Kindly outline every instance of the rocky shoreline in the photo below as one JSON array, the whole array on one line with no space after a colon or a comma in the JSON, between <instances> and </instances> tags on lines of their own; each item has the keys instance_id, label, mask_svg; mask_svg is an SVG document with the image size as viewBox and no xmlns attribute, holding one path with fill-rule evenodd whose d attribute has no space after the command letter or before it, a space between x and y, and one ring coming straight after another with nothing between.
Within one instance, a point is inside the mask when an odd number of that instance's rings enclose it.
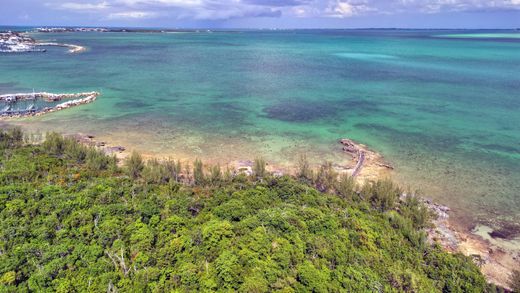
<instances>
[{"instance_id":1,"label":"rocky shoreline","mask_svg":"<svg viewBox=\"0 0 520 293\"><path fill-rule=\"evenodd\" d=\"M439 204L427 198L421 198L421 200L428 209L432 217L432 227L426 230L429 242L433 244L437 243L446 250L453 253L461 253L472 258L481 269L488 281L505 288L508 288L510 276L514 269L520 267L520 254L508 251L475 234L470 231L465 231L457 228L451 223L449 214L451 210L449 207ZM394 170L394 167L387 163L380 154L371 150L366 146L347 138L343 138L339 142L342 146L342 151L352 157L353 165L342 169L355 178L358 183L363 184L389 175L389 171ZM490 238L497 234L494 230L489 233Z\"/></svg>"},{"instance_id":2,"label":"rocky shoreline","mask_svg":"<svg viewBox=\"0 0 520 293\"><path fill-rule=\"evenodd\" d=\"M373 151L364 145L347 138L344 138L338 141L342 146L342 151L350 156L354 165L345 167L346 166L341 166L339 171L342 173L346 172L356 179L361 185L365 182L372 181L389 176L394 167L385 161L381 154Z\"/></svg>"}]
</instances>

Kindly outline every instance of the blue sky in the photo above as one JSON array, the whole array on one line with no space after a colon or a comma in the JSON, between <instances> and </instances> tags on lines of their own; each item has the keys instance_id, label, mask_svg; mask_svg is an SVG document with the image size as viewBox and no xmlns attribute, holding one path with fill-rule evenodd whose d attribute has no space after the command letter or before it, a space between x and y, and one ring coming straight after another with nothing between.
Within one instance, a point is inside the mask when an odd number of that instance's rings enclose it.
<instances>
[{"instance_id":1,"label":"blue sky","mask_svg":"<svg viewBox=\"0 0 520 293\"><path fill-rule=\"evenodd\" d=\"M520 28L520 0L330 0L0 0L0 24L7 25L86 26L128 26L186 28L349 28L370 27L437 28Z\"/></svg>"}]
</instances>

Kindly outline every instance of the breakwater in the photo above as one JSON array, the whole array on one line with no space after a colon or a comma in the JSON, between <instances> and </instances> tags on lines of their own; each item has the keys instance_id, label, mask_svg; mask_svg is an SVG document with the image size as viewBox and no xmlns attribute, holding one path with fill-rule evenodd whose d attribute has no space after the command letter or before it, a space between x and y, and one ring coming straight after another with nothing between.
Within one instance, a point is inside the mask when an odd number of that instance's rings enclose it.
<instances>
[{"instance_id":1,"label":"breakwater","mask_svg":"<svg viewBox=\"0 0 520 293\"><path fill-rule=\"evenodd\" d=\"M93 102L96 100L100 93L96 92L92 92L68 94L56 94L44 92L39 93L24 93L0 95L0 104L3 108L0 112L0 118L19 118L31 116L37 116L46 114ZM23 108L18 105L23 102L31 104L24 106ZM37 107L36 104L43 102L43 106ZM45 103L54 103L46 107ZM68 100L60 103L56 103L64 100Z\"/></svg>"}]
</instances>

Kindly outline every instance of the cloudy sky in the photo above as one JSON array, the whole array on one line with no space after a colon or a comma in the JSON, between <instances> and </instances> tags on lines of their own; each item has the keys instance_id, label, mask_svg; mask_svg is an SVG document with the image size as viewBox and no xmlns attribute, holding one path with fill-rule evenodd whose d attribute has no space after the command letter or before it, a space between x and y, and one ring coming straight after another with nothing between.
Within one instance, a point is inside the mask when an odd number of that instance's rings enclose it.
<instances>
[{"instance_id":1,"label":"cloudy sky","mask_svg":"<svg viewBox=\"0 0 520 293\"><path fill-rule=\"evenodd\" d=\"M59 25L82 26L127 26L185 28L199 27L218 28L343 28L370 27L447 28L520 28L520 0L0 0L0 25Z\"/></svg>"}]
</instances>

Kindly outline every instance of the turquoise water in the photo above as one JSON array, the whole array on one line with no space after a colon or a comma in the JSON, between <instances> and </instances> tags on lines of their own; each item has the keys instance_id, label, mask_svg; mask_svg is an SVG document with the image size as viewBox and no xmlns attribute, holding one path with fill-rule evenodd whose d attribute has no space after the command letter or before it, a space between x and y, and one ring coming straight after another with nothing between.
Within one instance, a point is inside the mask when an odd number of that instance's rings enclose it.
<instances>
[{"instance_id":1,"label":"turquoise water","mask_svg":"<svg viewBox=\"0 0 520 293\"><path fill-rule=\"evenodd\" d=\"M84 45L89 50L81 54L67 54L63 48L49 48L48 53L0 55L0 93L25 91L76 92L96 90L103 94L95 103L48 115L15 122L33 131L57 130L68 133L91 133L115 144L122 144L149 154L223 162L262 156L272 163L283 166L289 165L302 153L307 153L315 163L327 159L342 163L349 160L340 151L337 140L344 137L355 139L382 153L396 168L395 179L451 207L456 218L468 228L478 223L497 227L520 223L520 42L513 31L351 31L332 30L328 31L260 31L185 33L87 33L35 34L35 38Z\"/></svg>"}]
</instances>

